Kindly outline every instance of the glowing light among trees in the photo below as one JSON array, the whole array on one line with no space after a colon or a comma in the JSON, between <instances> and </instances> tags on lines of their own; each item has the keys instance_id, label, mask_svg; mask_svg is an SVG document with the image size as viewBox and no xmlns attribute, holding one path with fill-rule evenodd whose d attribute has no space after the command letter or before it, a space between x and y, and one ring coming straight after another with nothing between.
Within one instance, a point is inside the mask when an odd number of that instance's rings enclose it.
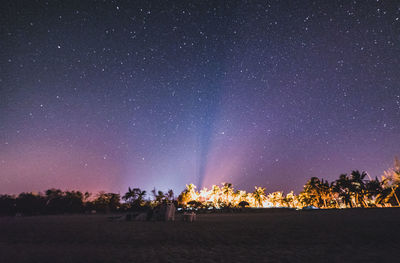
<instances>
[{"instance_id":1,"label":"glowing light among trees","mask_svg":"<svg viewBox=\"0 0 400 263\"><path fill-rule=\"evenodd\" d=\"M365 207L383 207L400 205L398 196L400 181L400 161L395 159L394 167L384 172L381 181L377 178L368 180L366 172L353 171L350 175L345 174L341 174L338 179L330 183L326 180L313 177L309 180L305 184L302 192L296 195L292 192L286 194L280 191L273 192L267 194L265 188L256 186L253 192L248 192L241 190L235 190L232 184L223 182L222 186L213 185L210 189L204 188L197 192L195 184L189 184L181 194L178 199L179 204L183 206L208 208L207 207L221 208L246 206L257 208L282 207L295 208L302 208L308 206L313 206L321 208L342 208Z\"/></svg>"}]
</instances>

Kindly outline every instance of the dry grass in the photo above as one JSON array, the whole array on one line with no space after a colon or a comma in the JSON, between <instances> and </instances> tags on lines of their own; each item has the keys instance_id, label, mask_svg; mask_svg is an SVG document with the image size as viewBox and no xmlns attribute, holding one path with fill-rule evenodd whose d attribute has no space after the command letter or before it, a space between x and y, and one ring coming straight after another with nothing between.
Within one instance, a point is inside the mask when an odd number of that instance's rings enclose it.
<instances>
[{"instance_id":1,"label":"dry grass","mask_svg":"<svg viewBox=\"0 0 400 263\"><path fill-rule=\"evenodd\" d=\"M11 218L0 218L0 262L175 262L348 262L398 262L400 225L400 209L355 209L349 210L304 211L270 210L260 213L224 214L210 214L198 215L198 219L195 223L177 222L108 222L106 215L46 216Z\"/></svg>"}]
</instances>

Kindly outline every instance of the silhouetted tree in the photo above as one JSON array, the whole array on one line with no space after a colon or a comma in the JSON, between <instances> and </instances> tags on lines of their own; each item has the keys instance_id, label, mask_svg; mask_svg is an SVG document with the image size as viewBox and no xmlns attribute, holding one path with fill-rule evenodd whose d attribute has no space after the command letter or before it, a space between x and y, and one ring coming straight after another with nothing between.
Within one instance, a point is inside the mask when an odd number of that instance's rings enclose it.
<instances>
[{"instance_id":1,"label":"silhouetted tree","mask_svg":"<svg viewBox=\"0 0 400 263\"><path fill-rule=\"evenodd\" d=\"M31 193L21 193L16 199L16 208L17 212L28 215L40 214L41 213L45 210L46 200L39 192L39 194Z\"/></svg>"},{"instance_id":2,"label":"silhouetted tree","mask_svg":"<svg viewBox=\"0 0 400 263\"><path fill-rule=\"evenodd\" d=\"M375 180L370 180L366 182L365 186L366 190L366 197L371 201L374 206L382 204L383 200L384 202L383 187L383 183L378 180L378 178L373 179Z\"/></svg>"},{"instance_id":3,"label":"silhouetted tree","mask_svg":"<svg viewBox=\"0 0 400 263\"><path fill-rule=\"evenodd\" d=\"M364 198L365 198L366 193L365 178L367 174L364 171L360 173L358 170L354 170L356 171L352 171L350 181L351 179L351 185L350 189L354 197L354 199L357 205L362 207L366 207L367 206Z\"/></svg>"},{"instance_id":4,"label":"silhouetted tree","mask_svg":"<svg viewBox=\"0 0 400 263\"><path fill-rule=\"evenodd\" d=\"M0 195L0 215L14 215L16 212L16 199L14 196L8 195Z\"/></svg>"},{"instance_id":5,"label":"silhouetted tree","mask_svg":"<svg viewBox=\"0 0 400 263\"><path fill-rule=\"evenodd\" d=\"M400 206L400 202L399 197L400 199L400 162L398 158L395 158L394 165L394 167L384 172L384 176L382 176L383 188L382 194L384 202L389 204L393 206Z\"/></svg>"},{"instance_id":6,"label":"silhouetted tree","mask_svg":"<svg viewBox=\"0 0 400 263\"><path fill-rule=\"evenodd\" d=\"M352 194L353 194L352 189L353 188L351 179L349 178L347 174L341 174L338 179L334 182L333 187L333 191L338 194L338 195L344 203L345 205L350 207L351 208L353 207Z\"/></svg>"},{"instance_id":7,"label":"silhouetted tree","mask_svg":"<svg viewBox=\"0 0 400 263\"><path fill-rule=\"evenodd\" d=\"M96 211L105 212L105 213L118 211L121 206L120 199L120 195L115 193L111 193L99 192L96 199L92 202L93 206L93 207Z\"/></svg>"},{"instance_id":8,"label":"silhouetted tree","mask_svg":"<svg viewBox=\"0 0 400 263\"><path fill-rule=\"evenodd\" d=\"M131 209L136 210L140 210L144 205L144 198L146 194L146 191L143 191L139 188L135 188L131 189L129 186L128 191L122 198L124 200L129 204Z\"/></svg>"},{"instance_id":9,"label":"silhouetted tree","mask_svg":"<svg viewBox=\"0 0 400 263\"><path fill-rule=\"evenodd\" d=\"M45 191L46 205L45 209L47 213L53 214L66 213L80 213L84 211L84 202L88 193L84 194L79 191L66 191L64 192L59 189L49 189Z\"/></svg>"},{"instance_id":10,"label":"silhouetted tree","mask_svg":"<svg viewBox=\"0 0 400 263\"><path fill-rule=\"evenodd\" d=\"M331 199L331 188L328 181L323 180L325 179L320 179L316 177L312 177L304 186L302 193L303 193L303 199L301 199L307 203L306 205L312 205L318 207L322 207L327 208L330 203Z\"/></svg>"},{"instance_id":11,"label":"silhouetted tree","mask_svg":"<svg viewBox=\"0 0 400 263\"><path fill-rule=\"evenodd\" d=\"M46 199L46 213L55 214L59 213L63 213L65 209L65 201L63 197L63 192L59 189L49 189L45 191Z\"/></svg>"},{"instance_id":12,"label":"silhouetted tree","mask_svg":"<svg viewBox=\"0 0 400 263\"><path fill-rule=\"evenodd\" d=\"M163 191L159 190L157 191L154 187L152 191L151 191L154 198L154 205L156 206L164 202L165 200L166 202L166 197Z\"/></svg>"},{"instance_id":13,"label":"silhouetted tree","mask_svg":"<svg viewBox=\"0 0 400 263\"><path fill-rule=\"evenodd\" d=\"M85 196L82 192L78 191L67 191L64 193L64 197L66 205L65 212L70 213L80 213L84 211L84 204Z\"/></svg>"},{"instance_id":14,"label":"silhouetted tree","mask_svg":"<svg viewBox=\"0 0 400 263\"><path fill-rule=\"evenodd\" d=\"M172 202L173 200L174 202L174 193L172 189L169 189L165 196L167 200Z\"/></svg>"}]
</instances>

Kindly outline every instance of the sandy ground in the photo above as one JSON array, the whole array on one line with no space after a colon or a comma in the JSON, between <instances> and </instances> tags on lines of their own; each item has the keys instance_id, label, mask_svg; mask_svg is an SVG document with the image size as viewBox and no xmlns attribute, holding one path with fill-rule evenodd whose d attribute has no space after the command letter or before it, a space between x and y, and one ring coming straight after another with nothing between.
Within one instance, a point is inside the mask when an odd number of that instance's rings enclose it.
<instances>
[{"instance_id":1,"label":"sandy ground","mask_svg":"<svg viewBox=\"0 0 400 263\"><path fill-rule=\"evenodd\" d=\"M197 221L193 223L181 222L179 216L175 222L109 222L106 215L46 216L24 217L0 217L0 262L147 262L380 262L400 262L400 208L390 209L370 209L303 211L289 211L277 209L258 213L212 214L198 215Z\"/></svg>"}]
</instances>

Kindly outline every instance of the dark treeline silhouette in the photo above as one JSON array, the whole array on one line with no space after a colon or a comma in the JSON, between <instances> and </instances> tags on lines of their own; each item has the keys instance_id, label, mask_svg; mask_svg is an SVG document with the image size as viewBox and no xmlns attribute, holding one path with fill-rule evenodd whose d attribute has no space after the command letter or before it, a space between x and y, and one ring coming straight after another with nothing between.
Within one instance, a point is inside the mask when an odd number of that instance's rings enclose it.
<instances>
[{"instance_id":1,"label":"dark treeline silhouette","mask_svg":"<svg viewBox=\"0 0 400 263\"><path fill-rule=\"evenodd\" d=\"M90 200L91 194L87 192L83 193L79 191L63 191L59 189L50 189L42 193L22 193L17 196L5 195L0 195L0 215L6 215L21 214L25 215L48 214L84 213L94 210L101 212L116 211L121 208L120 198L119 194L101 192L94 198Z\"/></svg>"},{"instance_id":2,"label":"dark treeline silhouette","mask_svg":"<svg viewBox=\"0 0 400 263\"><path fill-rule=\"evenodd\" d=\"M166 201L174 201L174 195L171 189L165 194L161 191L153 190L154 200L145 200L146 192L138 188L129 188L127 192L121 198L120 194L112 193L100 192L95 195L88 192L72 191L63 191L59 189L49 189L42 193L24 192L16 196L12 195L0 195L0 215L14 215L18 214L23 215L58 214L96 213L109 213L146 210L151 207L154 207Z\"/></svg>"},{"instance_id":3,"label":"dark treeline silhouette","mask_svg":"<svg viewBox=\"0 0 400 263\"><path fill-rule=\"evenodd\" d=\"M357 170L353 171L350 175L345 174L341 174L338 179L330 183L326 180L313 177L306 183L303 190L298 196L299 201L305 204L315 206L321 208L332 208L377 207L400 206L399 198L400 194L400 162L396 157L393 168L386 170L380 181L376 176L374 179L370 178L366 172L361 172Z\"/></svg>"},{"instance_id":4,"label":"dark treeline silhouette","mask_svg":"<svg viewBox=\"0 0 400 263\"><path fill-rule=\"evenodd\" d=\"M400 191L400 181L392 180L394 177L383 177L382 181L377 178L373 179L366 179L367 173L356 170L349 175L345 174L341 174L338 179L330 183L326 180L313 177L306 183L303 190L298 196L299 201L305 205L310 205L321 208L338 208L373 207L396 206L400 205L398 198Z\"/></svg>"},{"instance_id":5,"label":"dark treeline silhouette","mask_svg":"<svg viewBox=\"0 0 400 263\"><path fill-rule=\"evenodd\" d=\"M214 186L209 191L205 188L198 192L193 184L189 184L176 200L172 190L165 192L154 189L150 192L152 197L146 198L147 192L140 189L129 187L127 192L121 198L120 194L100 192L95 195L87 192L73 191L63 191L59 189L50 189L42 193L22 193L16 196L12 195L0 195L0 215L14 215L18 214L25 215L50 214L96 213L137 212L145 211L165 203L174 203L176 207L199 209L245 207L278 207L301 208L312 206L320 208L355 208L400 206L400 161L395 159L394 167L384 172L381 180L369 178L368 173L355 170L349 174L341 174L338 179L330 183L323 179L313 177L306 182L302 191L296 196L292 192L286 195L279 191L267 194L264 187L256 187L253 193L234 189L232 184L224 183L222 187Z\"/></svg>"}]
</instances>

